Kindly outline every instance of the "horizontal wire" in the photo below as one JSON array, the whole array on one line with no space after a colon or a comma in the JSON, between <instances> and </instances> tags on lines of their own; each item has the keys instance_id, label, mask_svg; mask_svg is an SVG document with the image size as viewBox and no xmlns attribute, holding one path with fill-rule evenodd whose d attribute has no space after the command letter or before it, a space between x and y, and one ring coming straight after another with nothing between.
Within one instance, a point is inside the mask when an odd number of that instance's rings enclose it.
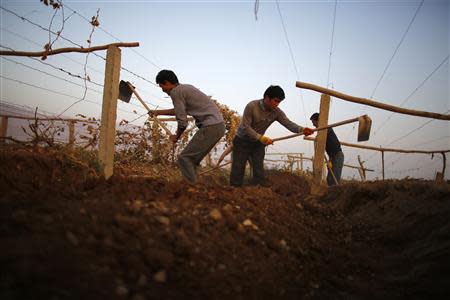
<instances>
[{"instance_id":1,"label":"horizontal wire","mask_svg":"<svg viewBox=\"0 0 450 300\"><path fill-rule=\"evenodd\" d=\"M22 20L27 22L47 32L49 32L61 38L61 39L66 41L81 48L85 48L83 46L67 38L66 37L40 25L10 10L5 8L1 5L0 8ZM121 69L129 73L138 78L147 82L156 87L160 87L157 84L130 70L122 66L121 65ZM92 52L92 54L106 61L106 58L94 52Z\"/></svg>"},{"instance_id":2,"label":"horizontal wire","mask_svg":"<svg viewBox=\"0 0 450 300\"><path fill-rule=\"evenodd\" d=\"M403 105L407 103L411 98L428 80L441 68L443 64L449 60L450 55L447 55L435 69L417 86L403 101L399 106L399 107L403 107ZM381 125L374 131L373 135L375 135L379 130L385 126L392 117L396 114L395 112L391 112L384 122L381 122Z\"/></svg>"},{"instance_id":3,"label":"horizontal wire","mask_svg":"<svg viewBox=\"0 0 450 300\"><path fill-rule=\"evenodd\" d=\"M103 87L103 85L87 79L78 74L74 74L71 72L64 69L60 67L57 67L49 63L43 61L34 57L27 57L40 63L51 67L55 69L63 72L72 77L77 78L84 80L88 80L86 81L98 86ZM0 44L1 49L2 48L5 48L15 52L15 50L11 48Z\"/></svg>"},{"instance_id":4,"label":"horizontal wire","mask_svg":"<svg viewBox=\"0 0 450 300\"><path fill-rule=\"evenodd\" d=\"M20 65L26 68L39 72L48 76L53 77L58 79L69 83L84 88L84 85L79 84L61 77L49 73L30 66L13 60L5 57L0 58L7 61L9 61L18 65ZM87 90L89 90L99 94L103 94L103 92L88 87Z\"/></svg>"},{"instance_id":5,"label":"horizontal wire","mask_svg":"<svg viewBox=\"0 0 450 300\"><path fill-rule=\"evenodd\" d=\"M7 32L10 34L20 38L26 41L39 47L43 46L42 45L22 35L8 29L1 27L0 26L0 30ZM79 65L84 66L84 63L78 61L74 59L63 53L57 55L60 56L61 56ZM95 72L103 75L105 71L101 71L96 69L89 66L88 67L89 69ZM14 50L10 48L9 48L7 49Z\"/></svg>"},{"instance_id":6,"label":"horizontal wire","mask_svg":"<svg viewBox=\"0 0 450 300\"><path fill-rule=\"evenodd\" d=\"M131 51L135 52L135 53L148 62L157 68L161 70L162 68L149 59L144 56L137 51L135 49L131 48ZM64 4L64 6L80 17L86 21L86 22L91 23L91 21L87 18L76 11L70 7L66 4ZM102 27L101 26L97 26L100 30L112 38L120 42L124 42L107 31Z\"/></svg>"},{"instance_id":7,"label":"horizontal wire","mask_svg":"<svg viewBox=\"0 0 450 300\"><path fill-rule=\"evenodd\" d=\"M78 100L79 98L75 96L67 94L57 91L46 88L32 84L22 81L4 76L0 74L0 77L14 82L22 84L39 89L46 91L63 96L64 96ZM102 106L102 104L88 99L84 99L84 101L100 106ZM128 111L118 108L120 111L131 114L135 114L136 113Z\"/></svg>"}]
</instances>

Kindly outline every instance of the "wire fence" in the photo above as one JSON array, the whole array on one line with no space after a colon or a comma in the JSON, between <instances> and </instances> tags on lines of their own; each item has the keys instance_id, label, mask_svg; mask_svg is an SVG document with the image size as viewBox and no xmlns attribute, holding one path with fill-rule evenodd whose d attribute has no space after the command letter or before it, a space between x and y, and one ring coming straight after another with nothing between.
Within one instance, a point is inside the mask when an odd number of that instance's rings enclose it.
<instances>
[{"instance_id":1,"label":"wire fence","mask_svg":"<svg viewBox=\"0 0 450 300\"><path fill-rule=\"evenodd\" d=\"M105 73L88 64L87 55L84 63L62 54L61 57L83 67L82 74L69 68L35 58L29 57L30 62L5 57L1 58L3 64L28 72L33 72L42 77L46 77L83 89L83 97L74 95L62 89L50 88L22 78L1 74L2 80L20 86L42 91L74 100L60 113L53 116L60 116L76 105L86 102L83 106L77 107L77 111L89 111L87 104L101 106L99 95L103 95L103 84L97 80L93 80L89 77L88 72L95 72L99 77ZM55 11L48 27L30 19L30 15L36 14L36 10L25 14L21 14L0 5L0 9L21 21L48 34L48 40L47 47L52 47L57 40L82 48L85 47L68 36L64 31L65 22L74 21L75 15L83 21L92 25L94 19L90 19L65 4L62 6L69 10L70 14L65 16L63 11L63 19L61 28L57 31L52 29L52 23L57 15ZM421 1L400 40L396 46L374 88L370 97L374 96L413 25L424 3ZM144 108L133 103L126 104L120 103L118 109L128 120L128 124L141 125L147 113ZM439 70L448 62L448 54L408 95L399 106L405 105L433 76ZM332 30L328 61L327 78L327 87L331 86L332 60L337 11L337 1L335 1L333 13ZM286 26L278 0L276 4L292 63L298 80L299 72ZM429 125L434 120L429 120L399 137L385 143L385 147L396 144ZM157 84L127 67L122 66L121 69L129 75L148 84L153 88L158 88ZM5 32L39 47L43 45L8 28L2 27L1 31ZM162 69L159 65L135 50L130 50L157 70ZM396 114L392 113L372 132L374 136L391 121ZM150 95L154 99L169 105L171 101L157 96L147 89L140 89L140 92ZM419 171L421 167L415 167L389 172L393 174L398 174L402 175ZM445 135L416 145L430 145L435 142L448 141L449 136ZM376 170L381 170L373 160L377 154L375 153L365 158L368 165ZM392 155L392 159L387 162L392 168L401 162L403 155ZM2 97L2 113L10 113L12 109L8 105L8 99ZM97 25L99 30L115 41L122 41L104 28ZM94 30L97 27L93 25L87 43L91 44ZM92 52L94 56L99 59L105 61L105 56ZM11 46L0 44L1 48L15 51ZM355 153L347 160L355 162ZM160 107L159 105L152 103L146 103L152 107ZM58 72L65 77L54 74L50 70ZM302 97L303 112L306 112ZM43 66L37 68L37 63ZM92 99L92 94L97 95ZM353 132L355 127L349 130Z\"/></svg>"}]
</instances>

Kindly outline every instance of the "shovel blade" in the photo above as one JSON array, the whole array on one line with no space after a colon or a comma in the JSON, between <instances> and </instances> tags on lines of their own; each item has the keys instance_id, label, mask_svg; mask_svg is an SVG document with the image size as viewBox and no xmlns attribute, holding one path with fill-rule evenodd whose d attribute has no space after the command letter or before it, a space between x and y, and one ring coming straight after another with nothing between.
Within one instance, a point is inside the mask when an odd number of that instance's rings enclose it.
<instances>
[{"instance_id":1,"label":"shovel blade","mask_svg":"<svg viewBox=\"0 0 450 300\"><path fill-rule=\"evenodd\" d=\"M358 136L357 138L358 142L367 141L369 140L371 128L372 121L370 117L366 115L362 115L364 116L359 117L358 122L359 122L358 127Z\"/></svg>"},{"instance_id":2,"label":"shovel blade","mask_svg":"<svg viewBox=\"0 0 450 300\"><path fill-rule=\"evenodd\" d=\"M132 91L129 86L128 84L129 83L122 80L121 79L119 86L119 95L118 99L123 101L127 103L129 103L130 99L131 99Z\"/></svg>"}]
</instances>

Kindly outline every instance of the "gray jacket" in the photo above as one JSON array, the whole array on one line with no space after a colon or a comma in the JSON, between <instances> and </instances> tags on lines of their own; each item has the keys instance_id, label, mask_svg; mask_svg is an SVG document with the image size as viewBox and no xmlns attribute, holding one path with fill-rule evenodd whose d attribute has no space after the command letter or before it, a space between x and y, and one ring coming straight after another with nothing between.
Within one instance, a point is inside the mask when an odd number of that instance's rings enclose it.
<instances>
[{"instance_id":1,"label":"gray jacket","mask_svg":"<svg viewBox=\"0 0 450 300\"><path fill-rule=\"evenodd\" d=\"M170 95L174 106L175 114L178 123L178 127L186 128L188 123L187 119L187 115L193 116L198 127L213 125L223 123L223 118L216 104L206 95L194 86L186 84L180 84L171 90Z\"/></svg>"},{"instance_id":2,"label":"gray jacket","mask_svg":"<svg viewBox=\"0 0 450 300\"><path fill-rule=\"evenodd\" d=\"M248 139L256 141L262 136L270 125L275 121L277 121L293 133L301 133L304 128L289 120L285 114L281 109L277 108L273 110L266 109L264 105L263 99L250 101L245 108L243 117L237 131L237 136L243 139Z\"/></svg>"}]
</instances>

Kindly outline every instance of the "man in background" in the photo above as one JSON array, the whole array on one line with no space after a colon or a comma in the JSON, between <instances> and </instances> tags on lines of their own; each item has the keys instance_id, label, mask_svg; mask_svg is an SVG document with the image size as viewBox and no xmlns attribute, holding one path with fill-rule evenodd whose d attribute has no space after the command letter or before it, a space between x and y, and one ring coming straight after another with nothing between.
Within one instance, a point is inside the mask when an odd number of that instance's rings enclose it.
<instances>
[{"instance_id":1,"label":"man in background","mask_svg":"<svg viewBox=\"0 0 450 300\"><path fill-rule=\"evenodd\" d=\"M328 166L327 182L328 186L332 186L340 182L342 170L344 162L344 155L341 148L341 145L333 129L334 128L328 128L327 130L326 149L326 153L329 155ZM314 113L310 118L313 124L316 128L318 127L319 113Z\"/></svg>"}]
</instances>

